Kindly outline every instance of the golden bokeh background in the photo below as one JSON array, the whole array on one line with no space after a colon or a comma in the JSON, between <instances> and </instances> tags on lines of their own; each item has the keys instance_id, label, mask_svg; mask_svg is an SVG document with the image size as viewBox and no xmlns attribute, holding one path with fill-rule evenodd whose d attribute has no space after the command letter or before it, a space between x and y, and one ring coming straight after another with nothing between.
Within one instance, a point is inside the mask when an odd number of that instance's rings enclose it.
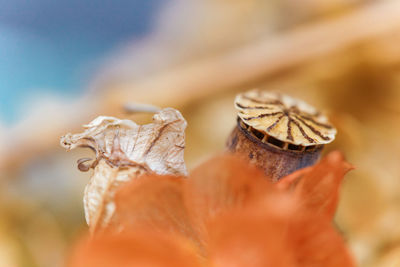
<instances>
[{"instance_id":1,"label":"golden bokeh background","mask_svg":"<svg viewBox=\"0 0 400 267\"><path fill-rule=\"evenodd\" d=\"M62 266L69 248L85 229L82 204L83 189L91 174L77 171L75 162L79 157L91 155L90 151L80 150L67 153L58 145L59 137L68 132L76 133L82 130L81 126L99 115L109 115L133 119L142 123L148 120L149 116L125 114L122 107L125 103L136 102L180 109L188 122L185 154L187 165L191 168L211 155L223 151L226 140L235 123L234 97L237 92L253 88L280 91L302 99L326 112L338 130L337 140L326 147L325 152L337 149L343 152L356 169L347 175L342 187L340 204L336 217L336 223L346 240L359 266L400 266L400 18L400 1L357 0L301 1L221 0L191 1L173 1L159 13L154 31L138 43L122 48L106 62L86 92L76 99L46 98L30 110L22 121L12 127L1 127L0 160L0 266Z\"/></svg>"}]
</instances>

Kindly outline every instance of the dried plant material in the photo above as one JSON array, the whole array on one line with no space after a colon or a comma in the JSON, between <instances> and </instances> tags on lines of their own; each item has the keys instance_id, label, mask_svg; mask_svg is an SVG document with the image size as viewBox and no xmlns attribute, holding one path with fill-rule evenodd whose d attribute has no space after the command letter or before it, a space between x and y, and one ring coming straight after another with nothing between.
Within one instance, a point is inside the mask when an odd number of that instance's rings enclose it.
<instances>
[{"instance_id":1,"label":"dried plant material","mask_svg":"<svg viewBox=\"0 0 400 267\"><path fill-rule=\"evenodd\" d=\"M242 119L244 123L253 128L277 139L283 142L307 147L319 144L326 144L333 141L336 134L336 130L328 121L328 119L313 107L302 101L283 94L257 90L253 90L237 95L235 102L235 106L238 111L238 116Z\"/></svg>"},{"instance_id":2,"label":"dried plant material","mask_svg":"<svg viewBox=\"0 0 400 267\"><path fill-rule=\"evenodd\" d=\"M314 164L319 158L323 145L333 141L336 134L336 129L329 123L327 118L319 111L302 101L283 94L257 90L252 90L237 95L234 103L238 113L237 124L228 139L227 143L227 147L229 151L239 154L250 160L254 164L264 170L265 174L275 181L297 170Z\"/></svg>"},{"instance_id":3,"label":"dried plant material","mask_svg":"<svg viewBox=\"0 0 400 267\"><path fill-rule=\"evenodd\" d=\"M189 178L147 175L137 180L133 180L116 192L116 213L124 214L118 218L123 226L122 233L114 235L115 241L108 241L107 237L99 236L83 250L79 248L73 267L84 266L79 264L98 261L120 266L140 260L174 262L181 257L171 253L171 259L166 259L155 249L149 254L136 255L136 251L121 258L115 251L118 244L133 232L140 236L147 236L145 240L130 240L121 250L134 250L142 244L145 249L150 239L156 246L165 242L163 238L167 235L171 241L166 246L173 244L179 253L185 245L193 248L185 257L194 259L191 264L174 266L211 266L215 267L236 266L257 266L304 267L323 266L334 267L338 266L349 267L355 265L347 250L343 240L332 224L332 217L323 212L315 212L318 206L308 205L309 201L319 200L311 194L297 194L295 190L302 189L301 183L307 184L318 179L305 174L313 173L313 166L301 175L293 174L300 179L293 187L294 190L287 190L265 179L261 171L241 159L231 155L226 155L211 159L194 170ZM338 158L338 153L333 153L314 168L323 181L332 172L336 174L335 169L343 167L343 158ZM326 199L336 199L337 183L327 183L326 187L334 186L333 190L324 190ZM334 180L339 181L345 173L340 171L342 176ZM107 229L113 231L113 225ZM102 248L98 249L98 244L102 244Z\"/></svg>"},{"instance_id":4,"label":"dried plant material","mask_svg":"<svg viewBox=\"0 0 400 267\"><path fill-rule=\"evenodd\" d=\"M91 232L93 232L106 226L110 223L114 215L115 209L114 196L115 192L121 185L146 172L143 169L135 167L126 168L121 170L115 167L111 167L106 161L100 160L99 164L96 165L93 174L85 188L84 196L83 200L84 204L85 216L86 221L90 228Z\"/></svg>"},{"instance_id":5,"label":"dried plant material","mask_svg":"<svg viewBox=\"0 0 400 267\"><path fill-rule=\"evenodd\" d=\"M115 208L113 200L115 191L122 184L144 173L154 173L168 175L186 175L186 169L183 157L185 143L184 138L184 131L186 127L186 122L178 110L166 108L153 116L153 123L145 125L139 125L129 120L122 120L111 117L98 117L85 127L86 131L80 134L68 134L61 138L61 145L68 150L78 147L89 147L95 151L96 157L92 164L87 164L88 158L78 160L78 167L82 172L94 167L94 172L85 190L84 203L86 221L93 232L98 226L105 226L111 221Z\"/></svg>"},{"instance_id":6,"label":"dried plant material","mask_svg":"<svg viewBox=\"0 0 400 267\"><path fill-rule=\"evenodd\" d=\"M311 149L286 150L268 143L262 142L260 138L256 138L259 132L255 132L254 129L245 128L239 118L237 125L233 130L227 141L227 150L235 154L247 159L256 166L264 170L265 175L269 177L273 181L277 181L283 177L290 174L299 169L315 164L320 157L322 147L308 147ZM283 145L284 143L276 139L274 139L273 143ZM300 148L300 146L296 146L295 147Z\"/></svg>"},{"instance_id":7,"label":"dried plant material","mask_svg":"<svg viewBox=\"0 0 400 267\"><path fill-rule=\"evenodd\" d=\"M101 159L106 160L109 165L115 167L129 167L136 166L148 171L153 171L160 174L186 174L186 167L183 159L184 139L184 131L186 127L186 122L182 116L177 110L171 108L167 108L154 115L153 120L155 122L145 125L139 125L129 120L121 120L116 118L100 116L87 125L85 125L86 131L80 134L68 134L61 138L61 145L68 150L78 147L90 147L96 152L96 159L95 163L92 167Z\"/></svg>"}]
</instances>

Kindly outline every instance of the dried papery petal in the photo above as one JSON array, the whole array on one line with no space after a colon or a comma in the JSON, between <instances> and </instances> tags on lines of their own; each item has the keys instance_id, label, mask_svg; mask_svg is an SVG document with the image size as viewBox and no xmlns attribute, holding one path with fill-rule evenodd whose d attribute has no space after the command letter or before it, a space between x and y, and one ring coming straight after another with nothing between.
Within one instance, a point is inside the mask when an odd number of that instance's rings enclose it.
<instances>
[{"instance_id":1,"label":"dried papery petal","mask_svg":"<svg viewBox=\"0 0 400 267\"><path fill-rule=\"evenodd\" d=\"M115 209L114 197L115 193L120 186L137 177L144 173L143 169L137 167L121 168L111 167L103 158L97 165L85 189L84 196L84 203L85 217L87 222L90 227L91 232L93 232L108 225L114 215Z\"/></svg>"},{"instance_id":2,"label":"dried papery petal","mask_svg":"<svg viewBox=\"0 0 400 267\"><path fill-rule=\"evenodd\" d=\"M96 153L96 160L105 159L110 166L120 167L121 166L139 166L147 170L151 170L160 174L169 174L186 175L186 167L183 159L184 139L184 131L187 124L179 111L171 108L166 108L153 116L153 123L143 125L139 125L129 120L122 120L112 117L108 117L100 116L87 125L83 126L87 129L83 133L74 135L68 134L61 138L61 145L68 150L78 147L91 147Z\"/></svg>"},{"instance_id":3,"label":"dried papery petal","mask_svg":"<svg viewBox=\"0 0 400 267\"><path fill-rule=\"evenodd\" d=\"M346 173L353 168L350 164L346 162L343 155L338 150L330 153L317 164L311 168L304 172L297 185L295 186L294 193L298 198L301 205L305 205L307 206L316 213L321 213L325 214L331 218L333 218L338 202L340 185Z\"/></svg>"},{"instance_id":4,"label":"dried papery petal","mask_svg":"<svg viewBox=\"0 0 400 267\"><path fill-rule=\"evenodd\" d=\"M92 160L91 158L82 158L77 161L78 167L79 170L83 172L84 172L88 171L91 167L92 166L85 163Z\"/></svg>"},{"instance_id":5,"label":"dried papery petal","mask_svg":"<svg viewBox=\"0 0 400 267\"><path fill-rule=\"evenodd\" d=\"M194 248L190 244L176 236L174 236L147 231L136 231L134 232L125 232L117 234L105 234L97 235L89 240L82 240L75 250L70 260L69 267L130 267L134 266L147 267L201 267L199 259L194 252Z\"/></svg>"},{"instance_id":6,"label":"dried papery petal","mask_svg":"<svg viewBox=\"0 0 400 267\"><path fill-rule=\"evenodd\" d=\"M94 168L94 173L85 190L84 203L86 220L92 231L109 223L113 215L115 208L113 200L116 189L122 184L144 173L153 173L169 175L186 175L186 168L183 157L185 141L184 133L187 123L178 110L166 108L153 116L153 124L139 125L129 120L121 120L116 118L100 116L84 127L87 129L82 133L73 135L67 134L61 138L61 145L68 150L78 147L88 147L94 150L97 157L91 165L86 164L87 159L78 160L78 169L85 171L89 168Z\"/></svg>"}]
</instances>

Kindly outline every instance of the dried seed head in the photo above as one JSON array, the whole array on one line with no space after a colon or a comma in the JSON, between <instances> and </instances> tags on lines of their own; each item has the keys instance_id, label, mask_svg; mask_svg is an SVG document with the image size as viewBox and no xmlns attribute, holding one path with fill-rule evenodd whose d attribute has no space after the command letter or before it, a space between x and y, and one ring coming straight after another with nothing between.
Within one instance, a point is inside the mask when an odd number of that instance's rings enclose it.
<instances>
[{"instance_id":1,"label":"dried seed head","mask_svg":"<svg viewBox=\"0 0 400 267\"><path fill-rule=\"evenodd\" d=\"M227 146L230 151L242 154L259 167L263 168L267 176L275 181L284 176L298 169L314 164L319 158L323 145L331 142L335 139L336 130L333 126L329 124L328 119L314 108L304 102L282 94L271 92L265 92L257 90L252 90L247 92L237 95L235 101L235 106L238 111L238 123L228 140Z\"/></svg>"},{"instance_id":2,"label":"dried seed head","mask_svg":"<svg viewBox=\"0 0 400 267\"><path fill-rule=\"evenodd\" d=\"M285 148L298 146L305 147L320 145L329 143L333 141L336 134L336 130L328 121L328 119L314 108L303 101L284 95L278 93L253 90L237 95L235 102L235 106L238 111L238 115L245 125L260 132L266 136L266 139L272 136L271 140L276 139L284 143L281 148ZM302 148L292 149L297 150Z\"/></svg>"}]
</instances>

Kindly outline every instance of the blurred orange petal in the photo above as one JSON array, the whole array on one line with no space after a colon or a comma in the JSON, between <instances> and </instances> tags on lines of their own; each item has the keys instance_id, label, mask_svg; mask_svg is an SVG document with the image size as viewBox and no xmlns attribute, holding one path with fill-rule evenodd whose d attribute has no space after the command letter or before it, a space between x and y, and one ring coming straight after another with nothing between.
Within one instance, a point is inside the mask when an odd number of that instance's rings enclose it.
<instances>
[{"instance_id":1,"label":"blurred orange petal","mask_svg":"<svg viewBox=\"0 0 400 267\"><path fill-rule=\"evenodd\" d=\"M331 223L331 219L324 215L315 215L305 206L298 206L296 197L283 192L268 195L261 203L251 207L234 210L218 217L209 225L210 237L209 241L210 253L210 259L214 266L222 267L227 266L272 266L285 267L300 266L309 267L316 266L333 267L337 266L346 267L355 266L343 240Z\"/></svg>"},{"instance_id":2,"label":"blurred orange petal","mask_svg":"<svg viewBox=\"0 0 400 267\"><path fill-rule=\"evenodd\" d=\"M226 154L215 157L200 165L191 172L185 189L185 200L191 212L193 224L196 224L197 228L203 243L206 243L207 234L206 223L222 212L225 212L233 208L243 206L253 202L259 199L272 190L272 186L261 170L242 159L230 154Z\"/></svg>"},{"instance_id":3,"label":"blurred orange petal","mask_svg":"<svg viewBox=\"0 0 400 267\"><path fill-rule=\"evenodd\" d=\"M356 266L349 252L343 239L332 224L332 219L324 214L317 214L312 211L314 210L300 209L292 216L288 229L287 236L287 240L295 252L296 262L296 266L309 267L319 266L330 267L347 267Z\"/></svg>"},{"instance_id":4,"label":"blurred orange petal","mask_svg":"<svg viewBox=\"0 0 400 267\"><path fill-rule=\"evenodd\" d=\"M282 178L274 185L279 189L286 190L290 190L294 189L297 184L303 176L311 171L313 167L311 166L309 167L307 167L294 172L293 173Z\"/></svg>"},{"instance_id":5,"label":"blurred orange petal","mask_svg":"<svg viewBox=\"0 0 400 267\"><path fill-rule=\"evenodd\" d=\"M340 185L346 173L353 168L350 164L346 162L342 153L335 151L330 153L317 164L307 170L303 171L302 176L295 187L294 192L301 204L309 207L314 213L323 213L327 215L331 218L333 218L338 202ZM297 174L293 174L293 177Z\"/></svg>"},{"instance_id":6,"label":"blurred orange petal","mask_svg":"<svg viewBox=\"0 0 400 267\"><path fill-rule=\"evenodd\" d=\"M201 266L199 259L196 255L194 250L189 244L175 236L170 236L149 231L138 231L134 232L125 232L118 234L102 233L88 240L82 240L76 248L70 260L70 267L142 267L183 267L192 266L194 267Z\"/></svg>"},{"instance_id":7,"label":"blurred orange petal","mask_svg":"<svg viewBox=\"0 0 400 267\"><path fill-rule=\"evenodd\" d=\"M257 267L271 266L278 267L289 267L296 266L294 254L296 252L292 247L288 246L286 238L287 234L287 225L290 219L293 207L289 201L289 197L282 195L270 195L262 205L257 205L256 207L242 208L237 209L219 216L209 224L210 238L210 260L215 267L223 267L227 266L234 267L248 266Z\"/></svg>"},{"instance_id":8,"label":"blurred orange petal","mask_svg":"<svg viewBox=\"0 0 400 267\"><path fill-rule=\"evenodd\" d=\"M187 179L183 177L150 175L143 176L129 183L118 191L115 198L116 208L114 226L122 227L122 231L135 231L135 234L95 237L96 242L78 249L78 259L86 264L73 266L123 266L127 262L133 266L155 266L164 261L175 265L162 266L198 266L201 254L201 263L210 263L213 267L234 266L273 266L280 267L303 266L354 266L352 259L347 250L344 242L331 223L337 202L339 186L343 176L351 167L339 152L333 152L316 165L299 171L284 178L285 182L273 184L267 179L262 171L233 155L225 155L216 157L196 168ZM95 255L100 253L105 258L102 263L113 263L113 265L89 265L98 263ZM124 246L116 251L114 260L113 247ZM111 245L111 256L104 252ZM177 247L174 254L169 252L173 247ZM184 262L190 258L194 258L190 264ZM190 255L186 255L187 247L190 247ZM152 248L153 241L158 244ZM169 236L170 240L166 240L164 236ZM177 259L168 260L169 256Z\"/></svg>"},{"instance_id":9,"label":"blurred orange petal","mask_svg":"<svg viewBox=\"0 0 400 267\"><path fill-rule=\"evenodd\" d=\"M115 219L120 226L124 229L149 228L159 233L168 232L183 236L192 240L197 243L197 236L192 227L186 207L183 198L183 184L187 182L185 177L167 176L160 176L155 174L153 175L146 175L134 180L119 190L116 195L115 200L116 206Z\"/></svg>"},{"instance_id":10,"label":"blurred orange petal","mask_svg":"<svg viewBox=\"0 0 400 267\"><path fill-rule=\"evenodd\" d=\"M212 218L220 212L236 207L245 205L262 197L272 190L272 185L266 178L263 172L255 166L251 165L246 161L236 156L227 154L215 157L202 164L192 171L189 177L185 193L186 199L191 201L190 205L196 209L201 217L206 220Z\"/></svg>"}]
</instances>

